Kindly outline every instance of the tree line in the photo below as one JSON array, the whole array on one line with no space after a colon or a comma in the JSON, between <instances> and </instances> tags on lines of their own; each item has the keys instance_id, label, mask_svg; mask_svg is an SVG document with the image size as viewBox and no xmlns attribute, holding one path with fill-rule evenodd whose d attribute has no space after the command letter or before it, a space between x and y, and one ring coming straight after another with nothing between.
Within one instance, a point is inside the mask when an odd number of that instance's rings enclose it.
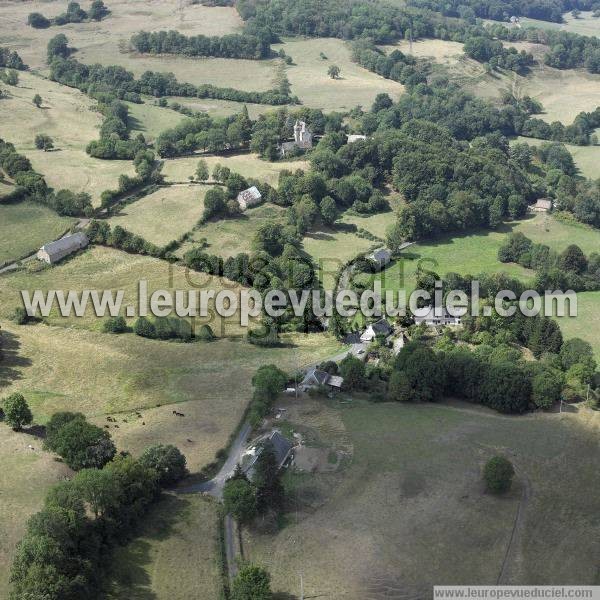
<instances>
[{"instance_id":1,"label":"tree line","mask_svg":"<svg viewBox=\"0 0 600 600\"><path fill-rule=\"evenodd\" d=\"M75 472L74 476L51 487L46 495L42 509L28 520L24 537L18 545L11 569L12 599L43 598L79 599L98 597L109 558L114 548L130 541L147 512L161 498L161 488L173 485L187 474L185 458L175 446L156 445L147 448L137 460L125 452L118 453L107 429L89 423L81 413L59 412L52 416L46 426L45 449L58 455ZM31 422L31 414L23 397L17 392L3 402L12 419L18 418L19 427Z\"/></svg>"},{"instance_id":2,"label":"tree line","mask_svg":"<svg viewBox=\"0 0 600 600\"><path fill-rule=\"evenodd\" d=\"M162 30L153 32L142 31L132 36L130 40L131 46L140 53L162 54L182 54L188 56L195 56L246 59L260 59L269 58L272 53L269 41L255 36L244 34L230 34L222 36L208 36L202 35L186 36L174 30L166 31Z\"/></svg>"},{"instance_id":3,"label":"tree line","mask_svg":"<svg viewBox=\"0 0 600 600\"><path fill-rule=\"evenodd\" d=\"M33 12L28 15L27 24L34 28L41 29L47 28L54 25L59 26L71 23L79 23L89 21L100 21L110 13L102 0L93 0L90 7L89 11L83 10L78 2L69 2L66 11L53 18L48 18L38 12Z\"/></svg>"}]
</instances>

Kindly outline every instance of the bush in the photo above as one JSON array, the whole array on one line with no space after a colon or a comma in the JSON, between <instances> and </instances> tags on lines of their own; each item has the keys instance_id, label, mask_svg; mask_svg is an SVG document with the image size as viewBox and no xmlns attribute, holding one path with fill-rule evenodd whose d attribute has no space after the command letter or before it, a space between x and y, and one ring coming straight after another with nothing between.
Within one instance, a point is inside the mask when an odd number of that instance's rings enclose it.
<instances>
[{"instance_id":1,"label":"bush","mask_svg":"<svg viewBox=\"0 0 600 600\"><path fill-rule=\"evenodd\" d=\"M205 324L200 327L200 328L197 334L197 338L202 341L212 341L215 337L212 329L209 325Z\"/></svg>"},{"instance_id":2,"label":"bush","mask_svg":"<svg viewBox=\"0 0 600 600\"><path fill-rule=\"evenodd\" d=\"M127 325L125 319L121 315L116 317L111 317L106 320L103 325L103 331L106 333L111 333L118 334L123 333L127 331Z\"/></svg>"},{"instance_id":3,"label":"bush","mask_svg":"<svg viewBox=\"0 0 600 600\"><path fill-rule=\"evenodd\" d=\"M8 425L12 427L14 431L20 431L24 425L30 425L33 419L32 414L25 399L21 393L13 393L5 399L3 404L4 418Z\"/></svg>"},{"instance_id":4,"label":"bush","mask_svg":"<svg viewBox=\"0 0 600 600\"><path fill-rule=\"evenodd\" d=\"M19 325L23 325L29 322L30 318L25 309L21 307L17 307L12 314L10 318L14 323Z\"/></svg>"},{"instance_id":5,"label":"bush","mask_svg":"<svg viewBox=\"0 0 600 600\"><path fill-rule=\"evenodd\" d=\"M499 494L508 491L512 484L512 480L515 472L512 463L504 457L500 456L495 456L488 461L484 468L484 478L488 491Z\"/></svg>"},{"instance_id":6,"label":"bush","mask_svg":"<svg viewBox=\"0 0 600 600\"><path fill-rule=\"evenodd\" d=\"M136 321L133 328L135 334L139 336L152 339L156 338L156 330L154 324L150 320L145 317L139 317Z\"/></svg>"}]
</instances>

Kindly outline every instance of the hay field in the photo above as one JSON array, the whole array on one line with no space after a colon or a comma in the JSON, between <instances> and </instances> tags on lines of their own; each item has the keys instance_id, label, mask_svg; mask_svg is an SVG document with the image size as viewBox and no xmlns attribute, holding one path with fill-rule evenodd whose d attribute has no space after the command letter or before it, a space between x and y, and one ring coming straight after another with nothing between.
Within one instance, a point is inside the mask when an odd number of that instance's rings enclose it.
<instances>
[{"instance_id":1,"label":"hay field","mask_svg":"<svg viewBox=\"0 0 600 600\"><path fill-rule=\"evenodd\" d=\"M248 154L247 153L229 156L219 156L198 154L192 157L188 157L165 160L162 172L166 177L167 182L186 182L189 176L194 175L199 160L205 160L211 173L217 162L246 177L258 179L266 182L275 187L277 186L279 174L282 170L294 170L301 169L305 171L309 170L309 162L301 160L269 162L261 159L257 154Z\"/></svg>"},{"instance_id":2,"label":"hay field","mask_svg":"<svg viewBox=\"0 0 600 600\"><path fill-rule=\"evenodd\" d=\"M307 426L322 444L351 452L344 469L339 473L287 476L291 505L284 528L274 535L246 535L244 547L247 559L265 565L273 576L273 590L294 595L299 589L299 573L303 574L305 596L383 599L393 597L429 597L433 584L496 584L507 556L503 583L592 584L597 581L596 547L599 531L595 490L599 484L597 431L586 428L585 416L542 414L508 418L467 404L446 405L372 404L355 399L348 404L321 403L321 409L304 410L296 423ZM481 474L485 461L497 453L509 456L518 471L513 489L501 498L484 493ZM511 549L507 555L518 507L524 517L516 526Z\"/></svg>"},{"instance_id":3,"label":"hay field","mask_svg":"<svg viewBox=\"0 0 600 600\"><path fill-rule=\"evenodd\" d=\"M552 23L535 19L525 18L520 19L523 27L533 27L545 29L558 29L587 36L600 36L600 19L592 17L592 11L582 11L578 18L573 17L570 12L564 13L563 16L564 23Z\"/></svg>"},{"instance_id":4,"label":"hay field","mask_svg":"<svg viewBox=\"0 0 600 600\"><path fill-rule=\"evenodd\" d=\"M182 256L203 239L208 245L206 252L227 258L243 252L250 253L252 249L252 242L259 227L265 223L274 221L285 223L285 209L271 204L264 204L243 213L238 219L227 219L206 223L193 231L191 239L182 245L177 252L177 256Z\"/></svg>"},{"instance_id":5,"label":"hay field","mask_svg":"<svg viewBox=\"0 0 600 600\"><path fill-rule=\"evenodd\" d=\"M340 223L356 225L357 228L361 228L382 239L385 239L387 229L395 223L395 211L390 211L371 215L350 215L346 213L340 218Z\"/></svg>"},{"instance_id":6,"label":"hay field","mask_svg":"<svg viewBox=\"0 0 600 600\"><path fill-rule=\"evenodd\" d=\"M594 349L596 360L600 365L600 337L598 333L600 326L600 291L594 292L581 292L577 294L578 306L577 317L565 317L557 319L563 333L565 339L576 337L583 339L590 343Z\"/></svg>"},{"instance_id":7,"label":"hay field","mask_svg":"<svg viewBox=\"0 0 600 600\"><path fill-rule=\"evenodd\" d=\"M108 576L106 599L119 600L150 597L154 600L169 600L181 598L218 598L220 591L220 575L216 559L218 550L217 513L216 506L209 500L196 495L178 496L165 494L160 502L154 506L146 517L139 536L127 545L116 550Z\"/></svg>"},{"instance_id":8,"label":"hay field","mask_svg":"<svg viewBox=\"0 0 600 600\"><path fill-rule=\"evenodd\" d=\"M410 54L418 58L425 58L433 60L438 63L449 65L456 65L464 57L463 44L459 42L455 42L447 40L433 39L422 39L413 41L411 50L409 41L400 41L392 45L385 45L380 47L387 53L397 49L406 54Z\"/></svg>"},{"instance_id":9,"label":"hay field","mask_svg":"<svg viewBox=\"0 0 600 600\"><path fill-rule=\"evenodd\" d=\"M102 57L110 60L119 56L120 47L127 45L131 36L141 30L151 31L175 29L186 35L222 35L239 31L243 23L236 10L230 7L206 7L199 4L184 3L180 6L168 0L114 0L106 4L112 13L100 22L72 24L40 30L29 27L26 22L29 12L40 12L50 18L65 11L68 2L64 0L49 2L35 0L27 2L6 1L0 5L0 45L8 45L19 51L25 62L35 69L46 70L46 47L48 40L59 33L64 33L70 41L70 45L80 50L78 57L86 63L97 62L104 64L124 64L119 61L104 63ZM84 2L81 7L87 8Z\"/></svg>"},{"instance_id":10,"label":"hay field","mask_svg":"<svg viewBox=\"0 0 600 600\"><path fill-rule=\"evenodd\" d=\"M298 96L304 105L329 111L344 111L360 105L368 110L378 93L388 93L395 101L403 93L404 87L399 83L385 79L363 68L352 62L350 49L342 40L328 38L315 39L285 38L285 43L272 45L275 50L282 48L293 58L294 64L285 68L292 87L292 93ZM326 74L330 65L337 65L341 70L340 79L334 81ZM327 56L326 61L320 57L321 51Z\"/></svg>"},{"instance_id":11,"label":"hay field","mask_svg":"<svg viewBox=\"0 0 600 600\"><path fill-rule=\"evenodd\" d=\"M74 219L60 216L50 209L32 202L22 202L15 204L0 205L0 264L13 259L17 259L38 250L40 246L61 236L73 223Z\"/></svg>"},{"instance_id":12,"label":"hay field","mask_svg":"<svg viewBox=\"0 0 600 600\"><path fill-rule=\"evenodd\" d=\"M179 237L194 227L201 216L204 208L203 198L209 187L201 185L175 185L160 188L155 192L121 208L118 213L110 218L109 222L111 226L119 225L130 231L159 246L163 246Z\"/></svg>"},{"instance_id":13,"label":"hay field","mask_svg":"<svg viewBox=\"0 0 600 600\"><path fill-rule=\"evenodd\" d=\"M0 427L0 461L2 466L0 476L0 598L9 598L9 572L16 545L24 535L26 519L41 508L47 489L53 484L70 475L71 471L65 465L54 460L51 455L41 450L41 440L26 432L20 433L14 432L3 423ZM9 360L13 359L13 354L18 351L17 342L10 336L5 336L5 347ZM28 449L29 444L33 446L34 450ZM4 397L3 389L0 393Z\"/></svg>"},{"instance_id":14,"label":"hay field","mask_svg":"<svg viewBox=\"0 0 600 600\"><path fill-rule=\"evenodd\" d=\"M97 205L102 191L117 186L119 175L123 173L130 175L135 174L132 163L125 161L109 161L92 158L84 151L89 142L98 138L102 117L95 109L96 103L79 91L25 72L19 72L19 85L10 89L10 98L1 100L0 109L1 124L0 137L13 143L17 150L29 158L35 170L43 174L50 186L56 189L67 188L76 192L83 191L89 193ZM35 148L34 139L37 133L47 133L54 141L55 150L47 152ZM31 103L35 93L39 93L43 100L42 106L39 110Z\"/></svg>"}]
</instances>

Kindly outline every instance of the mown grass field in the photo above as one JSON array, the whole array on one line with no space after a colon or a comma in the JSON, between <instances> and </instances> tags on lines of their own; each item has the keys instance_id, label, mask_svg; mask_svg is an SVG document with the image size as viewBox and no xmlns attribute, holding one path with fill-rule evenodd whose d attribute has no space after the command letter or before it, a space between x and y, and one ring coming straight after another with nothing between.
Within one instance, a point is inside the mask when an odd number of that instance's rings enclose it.
<instances>
[{"instance_id":1,"label":"mown grass field","mask_svg":"<svg viewBox=\"0 0 600 600\"><path fill-rule=\"evenodd\" d=\"M182 256L201 241L208 243L207 252L226 258L243 252L249 254L252 250L252 243L255 235L260 226L268 222L278 222L285 223L285 209L268 203L246 211L238 218L212 221L201 226L192 232L191 239L184 243L177 252L177 256Z\"/></svg>"},{"instance_id":2,"label":"mown grass field","mask_svg":"<svg viewBox=\"0 0 600 600\"><path fill-rule=\"evenodd\" d=\"M40 246L61 236L73 223L74 219L59 216L53 211L41 205L30 202L23 202L15 204L0 205L0 264L13 259L17 259L38 250Z\"/></svg>"},{"instance_id":3,"label":"mown grass field","mask_svg":"<svg viewBox=\"0 0 600 600\"><path fill-rule=\"evenodd\" d=\"M539 583L550 584L597 583L596 545L599 531L594 490L600 483L597 466L598 422L593 430L587 416L544 414L509 418L468 405L372 404L357 400L346 405L321 404L321 409L297 407L298 425L309 427L322 443L351 452L345 469L335 474L302 475L289 477L291 502L284 528L275 535L247 534L244 546L247 558L266 566L273 575L273 590L297 595L302 572L305 595L357 598L428 597L434 584L496 584L507 556L503 584ZM512 491L501 498L490 495L483 490L481 474L484 462L497 453L509 456L518 471ZM516 525L510 552L509 546L519 504L523 517Z\"/></svg>"},{"instance_id":4,"label":"mown grass field","mask_svg":"<svg viewBox=\"0 0 600 600\"><path fill-rule=\"evenodd\" d=\"M84 191L90 194L97 205L101 192L110 188L116 188L120 174L135 175L133 164L128 161L109 161L92 158L84 151L89 142L98 138L102 117L96 110L96 103L77 90L50 81L29 73L19 72L19 83L17 87L10 87L10 97L1 101L1 114L11 118L3 118L0 137L14 144L17 150L31 160L34 169L43 175L50 186L58 190L66 188L76 192ZM36 149L34 143L35 134L44 133L53 138L55 150L47 152ZM38 92L44 100L39 110L32 104L32 98Z\"/></svg>"},{"instance_id":5,"label":"mown grass field","mask_svg":"<svg viewBox=\"0 0 600 600\"><path fill-rule=\"evenodd\" d=\"M563 15L564 23L554 23L528 18L522 18L521 21L522 26L526 27L530 26L544 29L558 29L587 36L600 36L600 19L592 17L592 11L581 11L580 15L576 19L569 11Z\"/></svg>"},{"instance_id":6,"label":"mown grass field","mask_svg":"<svg viewBox=\"0 0 600 600\"><path fill-rule=\"evenodd\" d=\"M215 504L197 495L181 496L165 495L147 516L142 530L137 538L125 547L117 548L108 579L106 598L110 600L119 600L134 598L151 598L155 600L171 600L175 598L218 598L220 591L220 574L216 560L218 547L217 512Z\"/></svg>"},{"instance_id":7,"label":"mown grass field","mask_svg":"<svg viewBox=\"0 0 600 600\"><path fill-rule=\"evenodd\" d=\"M35 69L46 70L46 47L48 40L59 33L64 33L73 47L78 48L82 60L87 63L120 64L126 67L127 58L121 56L121 50L126 50L131 36L142 29L149 31L176 29L187 35L222 35L238 31L244 24L233 7L206 7L199 4L175 4L162 0L114 0L108 6L112 13L100 22L72 24L40 30L27 26L27 15L32 12L40 12L49 18L66 11L67 1L52 2L35 0L24 3L6 3L0 6L0 45L9 45L18 50L25 62ZM157 68L166 71L172 68ZM81 8L88 9L83 3Z\"/></svg>"},{"instance_id":8,"label":"mown grass field","mask_svg":"<svg viewBox=\"0 0 600 600\"><path fill-rule=\"evenodd\" d=\"M582 292L577 294L578 306L577 317L565 317L558 320L564 337L567 338L577 337L585 340L591 344L594 350L597 362L600 364L600 337L598 333L600 326L600 291L594 292Z\"/></svg>"},{"instance_id":9,"label":"mown grass field","mask_svg":"<svg viewBox=\"0 0 600 600\"><path fill-rule=\"evenodd\" d=\"M284 44L272 46L276 50L283 48L293 59L295 63L285 69L292 86L292 94L297 95L304 105L329 111L338 111L349 110L359 104L368 110L378 93L388 93L395 101L405 90L401 84L381 77L352 62L350 49L346 43L337 39L324 38L320 39L286 39ZM340 78L336 80L330 78L327 73L330 65L337 65L341 70ZM328 58L324 59L320 56L321 51Z\"/></svg>"},{"instance_id":10,"label":"mown grass field","mask_svg":"<svg viewBox=\"0 0 600 600\"><path fill-rule=\"evenodd\" d=\"M197 111L206 112L215 117L222 117L240 113L244 105L243 103L224 100L177 97L167 97L170 104L176 102ZM249 103L246 104L250 118L255 119L260 115L270 111L275 111L279 108L272 105L256 104Z\"/></svg>"},{"instance_id":11,"label":"mown grass field","mask_svg":"<svg viewBox=\"0 0 600 600\"><path fill-rule=\"evenodd\" d=\"M295 170L300 169L307 171L309 167L308 163L302 160L269 162L262 160L255 154L242 154L230 156L199 155L188 157L166 160L162 171L168 182L186 182L189 176L194 175L199 160L205 160L211 173L215 165L219 163L248 178L255 178L267 182L276 188L278 181L279 173L283 170Z\"/></svg>"},{"instance_id":12,"label":"mown grass field","mask_svg":"<svg viewBox=\"0 0 600 600\"><path fill-rule=\"evenodd\" d=\"M176 185L160 188L155 192L123 207L117 214L109 219L111 226L119 225L130 231L159 246L163 246L169 242L176 239L193 228L201 216L204 208L203 198L209 187L202 185Z\"/></svg>"}]
</instances>

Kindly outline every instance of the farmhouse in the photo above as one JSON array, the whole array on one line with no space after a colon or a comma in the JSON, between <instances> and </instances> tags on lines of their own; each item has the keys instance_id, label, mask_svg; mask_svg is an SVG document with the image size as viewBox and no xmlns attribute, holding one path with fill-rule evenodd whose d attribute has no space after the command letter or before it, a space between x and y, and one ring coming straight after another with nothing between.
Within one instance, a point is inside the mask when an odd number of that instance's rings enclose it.
<instances>
[{"instance_id":1,"label":"farmhouse","mask_svg":"<svg viewBox=\"0 0 600 600\"><path fill-rule=\"evenodd\" d=\"M263 451L266 445L270 444L274 452L279 470L284 466L292 454L293 450L293 446L291 442L281 434L278 430L274 430L270 435L266 436L246 452L242 460L242 470L251 480L254 473L255 464L258 458Z\"/></svg>"},{"instance_id":2,"label":"farmhouse","mask_svg":"<svg viewBox=\"0 0 600 600\"><path fill-rule=\"evenodd\" d=\"M361 335L360 338L361 342L370 342L374 340L377 336L383 336L386 338L390 336L393 332L393 328L386 319L382 319L378 321L369 325Z\"/></svg>"},{"instance_id":3,"label":"farmhouse","mask_svg":"<svg viewBox=\"0 0 600 600\"><path fill-rule=\"evenodd\" d=\"M374 262L375 262L378 268L381 269L389 264L391 260L392 252L385 248L381 248L376 250L371 254L369 258Z\"/></svg>"},{"instance_id":4,"label":"farmhouse","mask_svg":"<svg viewBox=\"0 0 600 600\"><path fill-rule=\"evenodd\" d=\"M552 209L553 203L550 198L539 198L535 204L530 207L533 212L548 212Z\"/></svg>"},{"instance_id":5,"label":"farmhouse","mask_svg":"<svg viewBox=\"0 0 600 600\"><path fill-rule=\"evenodd\" d=\"M300 384L300 390L306 392L311 389L323 386L328 386L335 389L340 389L343 384L343 377L332 375L316 368L313 368L308 371Z\"/></svg>"},{"instance_id":6,"label":"farmhouse","mask_svg":"<svg viewBox=\"0 0 600 600\"><path fill-rule=\"evenodd\" d=\"M302 149L308 149L312 148L312 134L304 121L296 120L294 127L294 141L284 142L279 147L281 155L285 156L297 148Z\"/></svg>"},{"instance_id":7,"label":"farmhouse","mask_svg":"<svg viewBox=\"0 0 600 600\"><path fill-rule=\"evenodd\" d=\"M89 240L83 232L79 232L69 235L44 245L40 249L37 253L37 258L49 264L53 264L59 261L65 257L87 246Z\"/></svg>"},{"instance_id":8,"label":"farmhouse","mask_svg":"<svg viewBox=\"0 0 600 600\"><path fill-rule=\"evenodd\" d=\"M445 307L438 310L438 315L435 314L435 309L431 306L426 308L420 309L414 313L414 319L416 324L424 323L428 326L457 326L461 324L461 317L457 316L452 316Z\"/></svg>"},{"instance_id":9,"label":"farmhouse","mask_svg":"<svg viewBox=\"0 0 600 600\"><path fill-rule=\"evenodd\" d=\"M262 196L260 192L256 186L252 186L247 189L240 192L237 197L237 201L239 205L241 210L244 211L248 208L256 205L261 202Z\"/></svg>"}]
</instances>

